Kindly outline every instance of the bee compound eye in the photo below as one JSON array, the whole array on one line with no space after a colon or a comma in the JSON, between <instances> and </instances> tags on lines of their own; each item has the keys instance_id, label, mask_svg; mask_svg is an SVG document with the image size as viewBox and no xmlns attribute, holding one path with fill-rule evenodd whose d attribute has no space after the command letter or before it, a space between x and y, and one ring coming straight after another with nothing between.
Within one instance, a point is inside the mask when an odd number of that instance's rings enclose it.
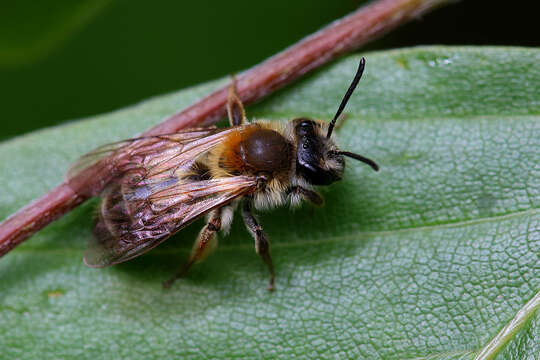
<instances>
[{"instance_id":1,"label":"bee compound eye","mask_svg":"<svg viewBox=\"0 0 540 360\"><path fill-rule=\"evenodd\" d=\"M314 124L312 120L308 119L298 119L296 125L295 124L295 129L297 136L302 137L308 135L313 134L314 130Z\"/></svg>"}]
</instances>

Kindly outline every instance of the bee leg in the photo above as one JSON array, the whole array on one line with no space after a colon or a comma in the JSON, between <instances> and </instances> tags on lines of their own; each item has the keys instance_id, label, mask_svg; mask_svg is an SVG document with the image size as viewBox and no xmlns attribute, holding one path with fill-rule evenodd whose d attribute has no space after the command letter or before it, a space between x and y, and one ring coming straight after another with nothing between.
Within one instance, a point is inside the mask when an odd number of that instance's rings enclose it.
<instances>
[{"instance_id":1,"label":"bee leg","mask_svg":"<svg viewBox=\"0 0 540 360\"><path fill-rule=\"evenodd\" d=\"M251 206L252 204L251 199L247 198L244 201L242 211L242 216L245 224L248 230L251 234L255 240L255 249L257 253L261 258L268 268L270 273L270 280L268 290L273 292L274 288L274 279L275 277L273 264L269 249L269 243L261 227L258 223L255 217L252 212Z\"/></svg>"},{"instance_id":2,"label":"bee leg","mask_svg":"<svg viewBox=\"0 0 540 360\"><path fill-rule=\"evenodd\" d=\"M181 269L167 281L163 282L163 286L168 289L176 279L184 276L192 265L205 259L217 246L217 233L221 228L221 211L219 209L212 212L208 223L204 226L199 235L192 248L191 253L187 261Z\"/></svg>"},{"instance_id":3,"label":"bee leg","mask_svg":"<svg viewBox=\"0 0 540 360\"><path fill-rule=\"evenodd\" d=\"M287 192L288 195L291 195L291 205L295 205L300 202L300 199L305 199L309 201L313 204L317 206L321 206L324 204L324 200L322 196L316 192L312 190L304 188L300 186L294 186L289 188Z\"/></svg>"},{"instance_id":4,"label":"bee leg","mask_svg":"<svg viewBox=\"0 0 540 360\"><path fill-rule=\"evenodd\" d=\"M236 90L236 79L233 75L233 84L229 87L228 92L227 110L230 126L237 126L245 124L247 121L246 119L244 107L240 98Z\"/></svg>"}]
</instances>

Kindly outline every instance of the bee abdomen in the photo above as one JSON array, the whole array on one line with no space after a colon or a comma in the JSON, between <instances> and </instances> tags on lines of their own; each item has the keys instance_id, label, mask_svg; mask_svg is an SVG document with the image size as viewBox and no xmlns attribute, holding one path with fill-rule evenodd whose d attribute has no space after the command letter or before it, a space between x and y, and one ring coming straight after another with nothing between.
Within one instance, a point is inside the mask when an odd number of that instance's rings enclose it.
<instances>
[{"instance_id":1,"label":"bee abdomen","mask_svg":"<svg viewBox=\"0 0 540 360\"><path fill-rule=\"evenodd\" d=\"M195 162L191 167L189 172L186 173L182 178L182 180L195 181L200 181L207 180L211 179L210 170L207 165L202 162Z\"/></svg>"}]
</instances>

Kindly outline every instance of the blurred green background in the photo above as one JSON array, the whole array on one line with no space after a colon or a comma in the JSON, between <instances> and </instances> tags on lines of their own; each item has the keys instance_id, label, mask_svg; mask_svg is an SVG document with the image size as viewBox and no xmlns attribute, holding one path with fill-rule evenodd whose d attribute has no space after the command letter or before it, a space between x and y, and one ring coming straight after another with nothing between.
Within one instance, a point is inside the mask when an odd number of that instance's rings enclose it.
<instances>
[{"instance_id":1,"label":"blurred green background","mask_svg":"<svg viewBox=\"0 0 540 360\"><path fill-rule=\"evenodd\" d=\"M72 119L113 110L150 97L230 74L252 66L332 21L358 8L364 2L357 0L327 1L306 0L238 1L179 1L105 0L55 1L7 0L0 3L0 117L2 126L0 140ZM485 2L465 0L440 9L370 45L365 49L377 49L428 44L515 45L538 46L539 41L536 14L531 5L523 4L518 8L507 2Z\"/></svg>"}]
</instances>

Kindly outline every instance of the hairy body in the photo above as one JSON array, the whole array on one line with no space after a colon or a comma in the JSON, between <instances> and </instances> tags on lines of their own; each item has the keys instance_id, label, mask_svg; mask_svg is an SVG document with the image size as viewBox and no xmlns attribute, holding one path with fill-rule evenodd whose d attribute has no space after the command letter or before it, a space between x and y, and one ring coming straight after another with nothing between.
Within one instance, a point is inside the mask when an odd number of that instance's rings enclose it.
<instances>
[{"instance_id":1,"label":"hairy body","mask_svg":"<svg viewBox=\"0 0 540 360\"><path fill-rule=\"evenodd\" d=\"M357 73L334 119L329 123L303 118L294 119L285 124L265 121L248 122L241 102L236 93L234 84L230 89L227 109L231 127L225 129L209 128L197 128L174 134L139 138L105 146L81 158L68 173L68 182L80 171L106 155L110 160L104 169L115 174L114 178L100 195L103 200L99 209L94 233L95 237L90 243L85 254L85 263L92 267L102 267L126 261L153 248L201 216L206 215L207 221L194 244L188 260L175 276L163 284L168 287L177 278L184 275L193 264L202 261L217 245L217 232L229 230L235 209L241 204L242 217L248 231L254 238L256 251L267 265L270 272L270 290L274 284L274 271L267 238L253 213L253 207L258 210L280 206L288 202L295 205L305 199L317 205L324 203L322 197L313 189L313 185L328 185L342 178L345 166L344 155L365 162L377 171L378 167L373 161L356 154L340 151L331 136L336 121L361 76L364 64L362 59Z\"/></svg>"}]
</instances>

